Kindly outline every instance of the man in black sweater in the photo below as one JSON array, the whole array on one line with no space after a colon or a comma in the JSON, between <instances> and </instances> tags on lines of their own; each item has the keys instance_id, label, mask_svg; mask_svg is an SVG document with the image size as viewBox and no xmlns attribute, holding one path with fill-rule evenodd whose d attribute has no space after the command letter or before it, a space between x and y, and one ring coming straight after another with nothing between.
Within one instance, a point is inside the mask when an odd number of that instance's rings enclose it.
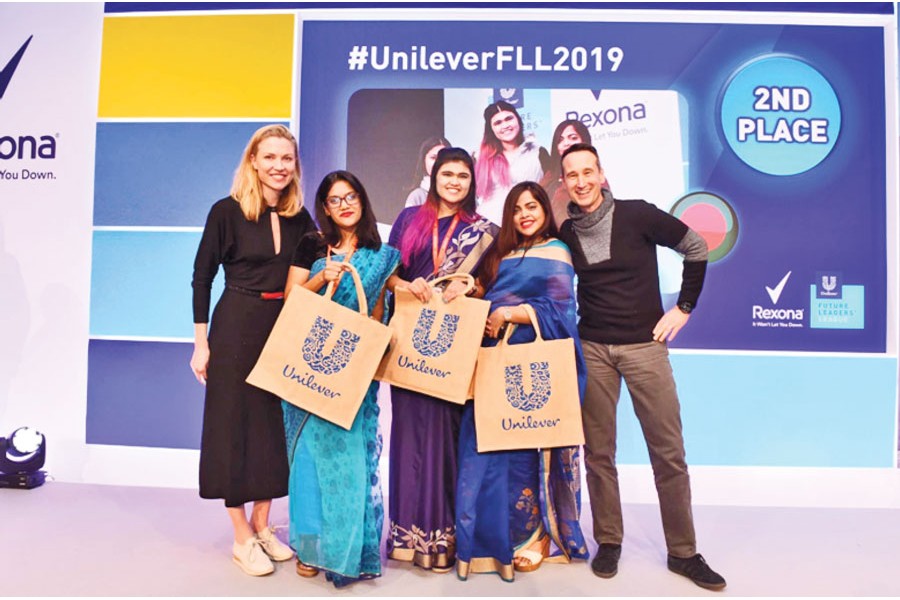
<instances>
[{"instance_id":1,"label":"man in black sweater","mask_svg":"<svg viewBox=\"0 0 900 600\"><path fill-rule=\"evenodd\" d=\"M666 345L687 322L702 289L708 254L705 240L679 220L644 201L619 201L602 187L605 179L595 147L585 144L572 145L562 156L563 180L571 200L568 209L569 218L561 227L560 236L570 247L578 280L579 332L589 375L583 407L587 477L596 540L600 547L590 566L596 575L607 579L616 575L624 531L615 459L616 439L616 409L623 377L645 436L656 483L668 553L668 568L707 589L720 590L727 584L697 552L692 516L690 484L682 435L680 408ZM683 280L676 306L664 313L660 296L656 251L659 244L684 254Z\"/></svg>"}]
</instances>

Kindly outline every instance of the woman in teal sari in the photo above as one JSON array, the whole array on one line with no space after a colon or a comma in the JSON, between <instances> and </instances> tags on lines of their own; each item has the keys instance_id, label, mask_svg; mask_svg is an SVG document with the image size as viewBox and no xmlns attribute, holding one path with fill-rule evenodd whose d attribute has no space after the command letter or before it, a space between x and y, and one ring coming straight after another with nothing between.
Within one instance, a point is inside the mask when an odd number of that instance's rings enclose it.
<instances>
[{"instance_id":1,"label":"woman in teal sari","mask_svg":"<svg viewBox=\"0 0 900 600\"><path fill-rule=\"evenodd\" d=\"M460 433L457 496L457 576L465 580L469 573L492 572L511 582L515 571L535 571L543 561L567 562L572 558L588 558L587 548L580 527L580 459L578 447L478 453L472 402L466 404ZM523 304L535 309L543 339L574 338L580 394L584 389L586 374L577 334L572 260L567 245L553 237L556 232L546 191L533 181L514 185L505 202L499 239L485 258L478 279L486 288L485 299L491 301L491 312L485 327L485 345L494 345L507 327L516 325L508 343L528 343L536 338Z\"/></svg>"},{"instance_id":2,"label":"woman in teal sari","mask_svg":"<svg viewBox=\"0 0 900 600\"><path fill-rule=\"evenodd\" d=\"M287 403L283 405L290 473L289 482L290 544L298 555L297 571L300 576L314 577L323 569L329 581L339 588L357 580L378 577L381 573L380 544L384 513L378 463L383 443L378 426L377 382L372 382L349 431ZM307 235L299 242L288 277L287 294L296 283L320 294L325 294L329 282L337 281L332 300L355 311L359 308L352 276L344 274L347 261L357 269L365 289L369 313L379 321L383 316L385 282L399 264L399 251L381 243L373 212L364 188L355 176L345 171L336 171L326 176L318 188L315 209L321 232Z\"/></svg>"}]
</instances>

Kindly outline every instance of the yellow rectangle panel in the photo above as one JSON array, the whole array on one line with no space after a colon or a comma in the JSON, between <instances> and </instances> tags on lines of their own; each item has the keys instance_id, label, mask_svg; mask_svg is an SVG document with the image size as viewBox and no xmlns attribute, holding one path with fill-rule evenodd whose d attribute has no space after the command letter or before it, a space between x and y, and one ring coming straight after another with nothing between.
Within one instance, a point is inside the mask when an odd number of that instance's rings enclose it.
<instances>
[{"instance_id":1,"label":"yellow rectangle panel","mask_svg":"<svg viewBox=\"0 0 900 600\"><path fill-rule=\"evenodd\" d=\"M260 15L229 15L125 17L106 17L104 21L99 106L99 118L290 118L294 47L294 16L290 14Z\"/></svg>"}]
</instances>

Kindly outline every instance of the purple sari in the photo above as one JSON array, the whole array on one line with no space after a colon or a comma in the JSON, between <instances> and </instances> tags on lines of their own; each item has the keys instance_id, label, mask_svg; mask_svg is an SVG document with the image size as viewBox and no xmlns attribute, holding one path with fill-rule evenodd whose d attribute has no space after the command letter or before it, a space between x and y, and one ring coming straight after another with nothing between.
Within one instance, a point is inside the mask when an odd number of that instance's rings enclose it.
<instances>
[{"instance_id":1,"label":"purple sari","mask_svg":"<svg viewBox=\"0 0 900 600\"><path fill-rule=\"evenodd\" d=\"M455 404L416 392L391 386L392 420L390 445L389 494L390 533L387 543L388 558L409 561L425 569L447 570L454 565L456 553L455 508L455 493L457 476L457 449L463 407ZM497 228L485 219L479 218L472 223L459 222L451 235L445 259L436 276L461 272L473 272L496 235ZM411 257L408 265L401 265L398 276L410 282L417 277L432 278L434 267L430 246ZM418 207L411 207L401 212L394 224L389 244L398 248L404 231ZM438 220L439 239L444 239L453 219L446 217Z\"/></svg>"}]
</instances>

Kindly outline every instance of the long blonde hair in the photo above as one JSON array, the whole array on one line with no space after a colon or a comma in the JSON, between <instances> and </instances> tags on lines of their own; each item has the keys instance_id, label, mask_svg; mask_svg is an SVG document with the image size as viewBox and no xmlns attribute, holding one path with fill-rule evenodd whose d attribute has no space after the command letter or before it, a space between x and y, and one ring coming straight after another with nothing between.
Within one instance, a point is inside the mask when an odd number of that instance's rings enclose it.
<instances>
[{"instance_id":1,"label":"long blonde hair","mask_svg":"<svg viewBox=\"0 0 900 600\"><path fill-rule=\"evenodd\" d=\"M260 143L266 138L277 137L290 141L294 149L296 167L291 181L282 192L275 208L279 216L290 217L299 213L303 205L300 177L301 171L297 142L295 138L288 128L279 124L272 124L260 128L253 134L244 151L239 165L236 170L231 190L232 197L239 202L242 212L248 221L257 222L266 207L261 185L257 173L252 164L252 159L256 155Z\"/></svg>"}]
</instances>

